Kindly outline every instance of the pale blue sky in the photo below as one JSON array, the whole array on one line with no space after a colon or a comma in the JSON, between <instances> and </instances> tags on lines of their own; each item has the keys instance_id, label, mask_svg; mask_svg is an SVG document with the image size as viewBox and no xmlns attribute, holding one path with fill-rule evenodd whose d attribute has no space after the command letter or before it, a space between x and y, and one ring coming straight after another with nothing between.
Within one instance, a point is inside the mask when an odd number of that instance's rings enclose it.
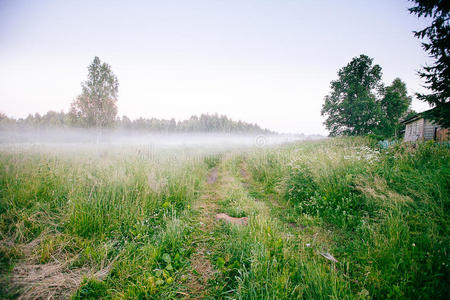
<instances>
[{"instance_id":1,"label":"pale blue sky","mask_svg":"<svg viewBox=\"0 0 450 300\"><path fill-rule=\"evenodd\" d=\"M354 57L363 54L370 55L383 69L383 82L390 83L396 76L405 81L411 94L423 90L416 71L428 58L411 31L423 28L427 22L407 13L411 3L405 0L349 1L262 1L36 1L0 0L0 111L15 117L24 117L29 113L43 113L49 110L68 110L70 103L81 91L80 84L87 76L87 67L95 55L109 63L119 80L119 114L131 117L186 118L193 114L214 113L225 114L233 118L257 123L264 127L283 132L326 133L320 111L324 97L329 91L329 83L336 78L336 72ZM420 111L428 108L425 104L415 100L412 107Z\"/></svg>"}]
</instances>

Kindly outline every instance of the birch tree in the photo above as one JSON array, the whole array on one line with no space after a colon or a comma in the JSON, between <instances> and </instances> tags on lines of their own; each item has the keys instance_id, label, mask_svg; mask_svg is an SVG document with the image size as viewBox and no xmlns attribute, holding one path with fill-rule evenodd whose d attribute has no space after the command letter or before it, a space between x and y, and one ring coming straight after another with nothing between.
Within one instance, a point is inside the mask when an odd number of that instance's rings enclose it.
<instances>
[{"instance_id":1,"label":"birch tree","mask_svg":"<svg viewBox=\"0 0 450 300\"><path fill-rule=\"evenodd\" d=\"M88 79L82 83L82 92L71 105L71 114L78 120L79 124L85 127L96 128L99 130L113 125L116 119L117 112L118 80L112 71L110 65L100 61L99 57L95 57L88 69Z\"/></svg>"}]
</instances>

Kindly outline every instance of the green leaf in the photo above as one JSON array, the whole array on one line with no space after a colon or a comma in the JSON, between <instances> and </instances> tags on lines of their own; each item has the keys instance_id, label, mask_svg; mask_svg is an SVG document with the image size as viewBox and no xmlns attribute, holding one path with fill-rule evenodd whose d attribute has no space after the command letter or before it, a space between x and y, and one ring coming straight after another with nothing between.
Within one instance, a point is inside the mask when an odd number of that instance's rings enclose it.
<instances>
[{"instance_id":1,"label":"green leaf","mask_svg":"<svg viewBox=\"0 0 450 300\"><path fill-rule=\"evenodd\" d=\"M216 262L218 267L221 268L223 268L225 264L225 260L221 257L220 256L217 260L217 262Z\"/></svg>"},{"instance_id":2,"label":"green leaf","mask_svg":"<svg viewBox=\"0 0 450 300\"><path fill-rule=\"evenodd\" d=\"M167 263L168 264L172 263L171 262L171 258L169 254L165 253L162 255L162 257L163 261Z\"/></svg>"},{"instance_id":3,"label":"green leaf","mask_svg":"<svg viewBox=\"0 0 450 300\"><path fill-rule=\"evenodd\" d=\"M161 277L163 273L162 274L162 270L158 269L156 270L155 271L155 276L159 278L160 277Z\"/></svg>"}]
</instances>

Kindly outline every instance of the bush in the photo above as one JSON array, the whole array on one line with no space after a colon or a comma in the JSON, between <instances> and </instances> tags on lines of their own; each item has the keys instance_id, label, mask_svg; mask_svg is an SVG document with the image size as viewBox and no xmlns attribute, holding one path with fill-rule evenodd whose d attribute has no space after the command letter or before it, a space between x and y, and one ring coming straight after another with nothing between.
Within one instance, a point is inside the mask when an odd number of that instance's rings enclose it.
<instances>
[{"instance_id":1,"label":"bush","mask_svg":"<svg viewBox=\"0 0 450 300\"><path fill-rule=\"evenodd\" d=\"M293 205L298 214L307 214L313 216L318 216L331 223L339 227L355 229L361 221L363 217L372 213L373 208L369 208L366 198L356 189L355 179L359 169L345 168L337 168L327 172L327 177L321 177L315 180L307 166L293 169L286 179L284 195L284 199Z\"/></svg>"}]
</instances>

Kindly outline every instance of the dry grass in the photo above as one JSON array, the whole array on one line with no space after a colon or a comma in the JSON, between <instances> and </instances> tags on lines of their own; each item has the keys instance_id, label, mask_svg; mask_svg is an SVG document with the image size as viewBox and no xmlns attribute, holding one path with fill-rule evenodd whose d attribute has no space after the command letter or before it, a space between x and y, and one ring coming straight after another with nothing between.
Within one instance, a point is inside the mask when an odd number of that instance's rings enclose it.
<instances>
[{"instance_id":1,"label":"dry grass","mask_svg":"<svg viewBox=\"0 0 450 300\"><path fill-rule=\"evenodd\" d=\"M20 295L19 299L54 299L69 298L80 286L84 278L94 278L98 280L103 280L108 274L114 260L106 266L97 271L95 271L87 267L75 268L70 268L71 263L76 259L76 255L71 257L62 253L57 257L53 256L51 261L43 264L38 262L38 259L34 256L42 241L40 237L22 247L22 253L25 258L16 263L10 278L10 288L19 293Z\"/></svg>"}]
</instances>

